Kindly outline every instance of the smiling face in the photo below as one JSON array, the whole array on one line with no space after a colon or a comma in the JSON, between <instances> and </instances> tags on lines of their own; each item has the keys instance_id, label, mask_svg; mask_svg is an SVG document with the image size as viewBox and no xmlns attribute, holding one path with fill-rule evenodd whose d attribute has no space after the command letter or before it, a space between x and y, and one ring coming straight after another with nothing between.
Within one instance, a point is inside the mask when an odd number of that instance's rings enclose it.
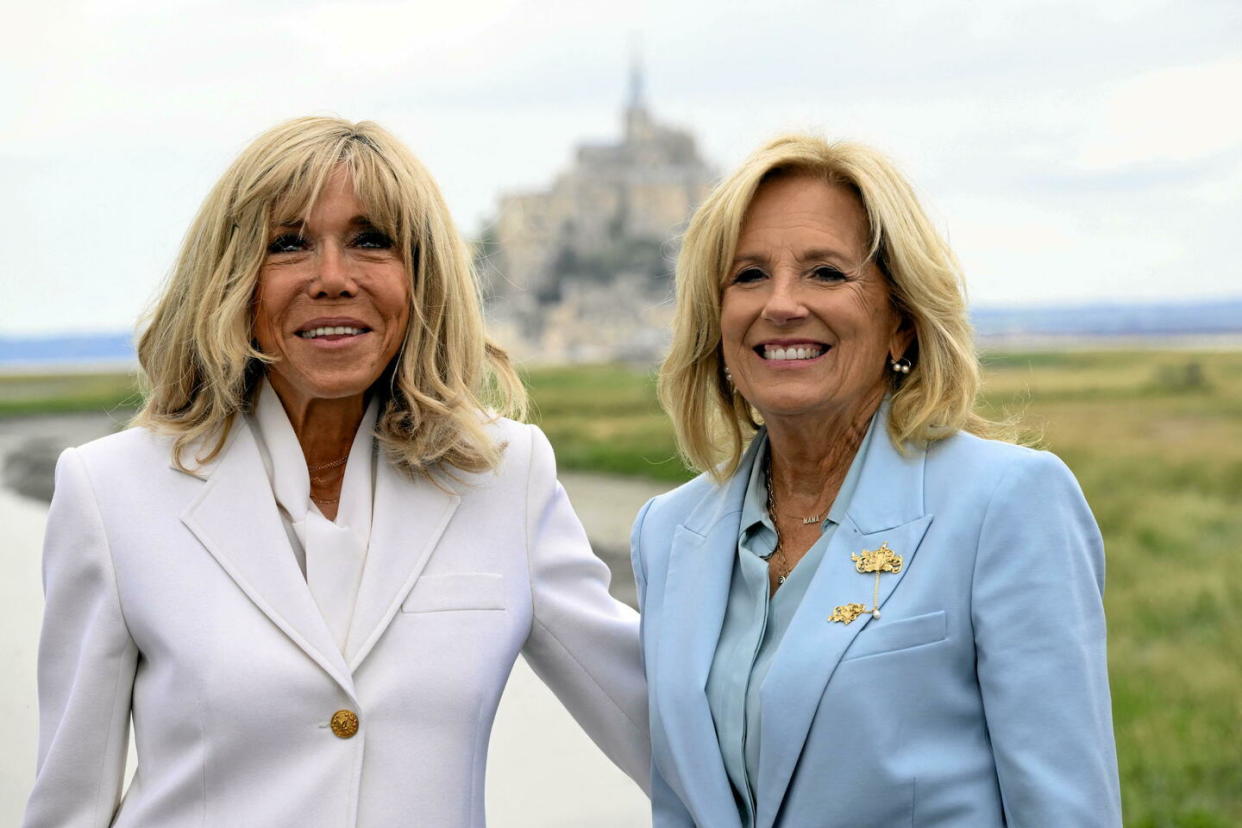
<instances>
[{"instance_id":1,"label":"smiling face","mask_svg":"<svg viewBox=\"0 0 1242 828\"><path fill-rule=\"evenodd\" d=\"M847 418L852 421L872 411L888 388L889 358L903 354L911 339L892 305L886 278L872 262L864 263L868 247L867 218L857 196L845 187L812 176L791 174L768 179L759 187L745 214L731 268L726 275L721 303L722 354L738 391L768 422Z\"/></svg>"},{"instance_id":2,"label":"smiling face","mask_svg":"<svg viewBox=\"0 0 1242 828\"><path fill-rule=\"evenodd\" d=\"M381 375L399 349L409 320L410 286L403 257L391 238L371 224L346 168L339 166L327 182L305 223L297 222L272 228L267 253L259 272L253 332L261 351L278 359L268 370L269 380L288 408L319 399L359 398Z\"/></svg>"}]
</instances>

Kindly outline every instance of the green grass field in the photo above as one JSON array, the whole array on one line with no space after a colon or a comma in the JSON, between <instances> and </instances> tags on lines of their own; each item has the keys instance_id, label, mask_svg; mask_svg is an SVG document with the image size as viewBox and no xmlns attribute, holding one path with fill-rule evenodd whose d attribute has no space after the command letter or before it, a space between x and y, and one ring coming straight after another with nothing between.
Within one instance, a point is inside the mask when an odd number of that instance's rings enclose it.
<instances>
[{"instance_id":1,"label":"green grass field","mask_svg":"<svg viewBox=\"0 0 1242 828\"><path fill-rule=\"evenodd\" d=\"M1043 355L1035 362L1012 356L990 360L986 398L993 410L1014 409L1077 474L1101 526L1108 554L1107 606L1114 710L1127 826L1238 826L1242 819L1242 354L1099 353Z\"/></svg>"},{"instance_id":2,"label":"green grass field","mask_svg":"<svg viewBox=\"0 0 1242 828\"><path fill-rule=\"evenodd\" d=\"M1144 828L1242 826L1242 353L1110 351L988 355L983 408L993 416L1018 415L1025 432L1062 457L1078 476L1102 528L1108 551L1107 604L1115 723L1127 825ZM533 369L527 376L535 405L531 417L547 431L562 467L679 481L689 476L678 461L670 428L654 399L654 373L609 366ZM128 377L0 379L0 416L45 411L122 410L136 398Z\"/></svg>"},{"instance_id":3,"label":"green grass field","mask_svg":"<svg viewBox=\"0 0 1242 828\"><path fill-rule=\"evenodd\" d=\"M123 420L125 412L137 408L141 399L135 378L127 374L92 373L80 374L32 375L28 374L0 375L0 417L87 412L121 412Z\"/></svg>"}]
</instances>

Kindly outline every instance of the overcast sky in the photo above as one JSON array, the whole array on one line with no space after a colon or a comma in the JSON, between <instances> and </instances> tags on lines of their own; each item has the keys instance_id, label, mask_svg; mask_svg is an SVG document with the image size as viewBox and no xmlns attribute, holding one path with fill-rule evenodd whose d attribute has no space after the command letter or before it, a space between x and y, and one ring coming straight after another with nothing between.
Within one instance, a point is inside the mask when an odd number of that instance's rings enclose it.
<instances>
[{"instance_id":1,"label":"overcast sky","mask_svg":"<svg viewBox=\"0 0 1242 828\"><path fill-rule=\"evenodd\" d=\"M632 34L640 38L650 106L660 120L692 129L709 161L727 171L764 139L791 128L868 141L891 153L912 179L966 266L974 304L1059 304L1099 300L1156 300L1242 295L1242 106L1242 2L1217 0L828 2L688 0L605 2L374 2L57 0L6 5L0 45L0 224L1 334L129 329L167 272L181 236L210 185L247 141L277 121L310 112L377 120L405 140L439 180L463 232L473 236L505 191L539 188L567 166L575 143L618 136Z\"/></svg>"}]
</instances>

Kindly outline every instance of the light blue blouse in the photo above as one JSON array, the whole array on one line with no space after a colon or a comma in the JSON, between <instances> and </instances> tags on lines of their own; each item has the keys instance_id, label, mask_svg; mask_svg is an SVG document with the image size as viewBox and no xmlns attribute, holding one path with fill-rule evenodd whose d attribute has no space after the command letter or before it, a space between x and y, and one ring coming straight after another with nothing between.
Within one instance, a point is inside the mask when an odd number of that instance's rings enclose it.
<instances>
[{"instance_id":1,"label":"light blue blouse","mask_svg":"<svg viewBox=\"0 0 1242 828\"><path fill-rule=\"evenodd\" d=\"M768 559L776 549L776 532L767 509L767 491L764 470L768 448L766 430L754 438L762 441L749 470L739 469L738 474L749 474L743 504L737 549L724 621L706 686L707 698L724 762L744 828L754 826L755 794L761 738L759 693L775 653L850 502L875 425L874 417L825 520L821 524L821 535L801 559L775 594L770 597Z\"/></svg>"}]
</instances>

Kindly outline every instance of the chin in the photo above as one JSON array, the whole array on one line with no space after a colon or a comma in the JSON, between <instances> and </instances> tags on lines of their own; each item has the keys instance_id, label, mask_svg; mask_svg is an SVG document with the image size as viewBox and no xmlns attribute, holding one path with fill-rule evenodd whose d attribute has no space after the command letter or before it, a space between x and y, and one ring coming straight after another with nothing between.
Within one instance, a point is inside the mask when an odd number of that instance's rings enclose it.
<instances>
[{"instance_id":1,"label":"chin","mask_svg":"<svg viewBox=\"0 0 1242 828\"><path fill-rule=\"evenodd\" d=\"M775 417L791 417L811 415L818 413L824 413L831 410L831 405L822 399L809 400L805 399L768 399L754 404L755 408L761 413L765 420Z\"/></svg>"},{"instance_id":2,"label":"chin","mask_svg":"<svg viewBox=\"0 0 1242 828\"><path fill-rule=\"evenodd\" d=\"M341 399L364 395L374 381L366 378L360 378L345 382L335 382L322 384L315 389L318 397L326 399Z\"/></svg>"},{"instance_id":3,"label":"chin","mask_svg":"<svg viewBox=\"0 0 1242 828\"><path fill-rule=\"evenodd\" d=\"M379 377L371 377L369 373L356 375L308 376L304 374L295 378L281 376L277 381L281 387L293 390L297 394L307 399L346 399L364 394Z\"/></svg>"}]
</instances>

